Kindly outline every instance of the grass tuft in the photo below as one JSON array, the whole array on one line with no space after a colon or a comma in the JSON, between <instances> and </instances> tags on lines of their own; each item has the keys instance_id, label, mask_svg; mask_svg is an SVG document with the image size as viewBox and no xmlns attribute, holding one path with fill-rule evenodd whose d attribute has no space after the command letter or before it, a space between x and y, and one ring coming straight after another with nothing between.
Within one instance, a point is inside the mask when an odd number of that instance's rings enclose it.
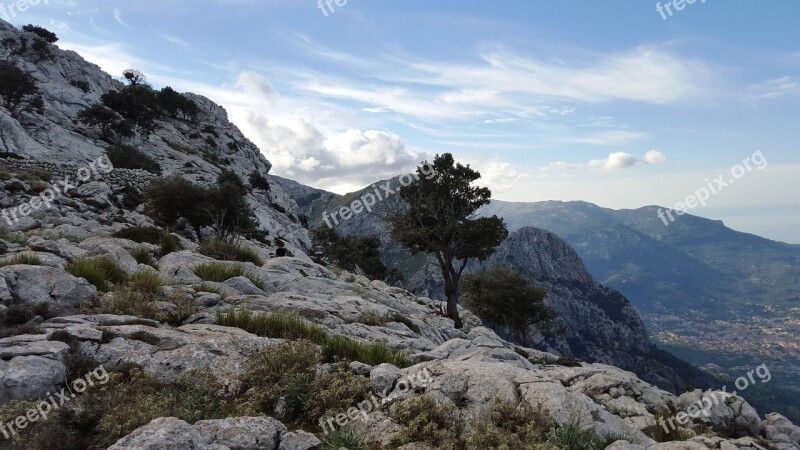
<instances>
[{"instance_id":1,"label":"grass tuft","mask_svg":"<svg viewBox=\"0 0 800 450\"><path fill-rule=\"evenodd\" d=\"M17 254L6 260L0 261L0 267L10 266L15 265L31 265L35 266L42 265L42 261L37 255L21 253L22 254Z\"/></svg>"},{"instance_id":2,"label":"grass tuft","mask_svg":"<svg viewBox=\"0 0 800 450\"><path fill-rule=\"evenodd\" d=\"M115 261L109 257L100 257L98 258L83 258L70 261L66 264L65 270L69 273L76 277L85 278L88 282L92 284L100 291L105 291L109 290L111 285L121 284L129 279L125 271L121 269Z\"/></svg>"},{"instance_id":3,"label":"grass tuft","mask_svg":"<svg viewBox=\"0 0 800 450\"><path fill-rule=\"evenodd\" d=\"M194 273L204 281L221 282L237 277L246 277L256 286L260 289L265 289L265 283L259 277L248 270L241 264L236 264L220 262L211 262L198 265L194 269Z\"/></svg>"},{"instance_id":4,"label":"grass tuft","mask_svg":"<svg viewBox=\"0 0 800 450\"><path fill-rule=\"evenodd\" d=\"M325 331L319 326L308 323L300 317L281 313L255 314L248 310L237 310L230 309L227 314L219 314L217 318L217 325L236 327L260 336L293 340L305 339L318 344L324 343L327 338Z\"/></svg>"}]
</instances>

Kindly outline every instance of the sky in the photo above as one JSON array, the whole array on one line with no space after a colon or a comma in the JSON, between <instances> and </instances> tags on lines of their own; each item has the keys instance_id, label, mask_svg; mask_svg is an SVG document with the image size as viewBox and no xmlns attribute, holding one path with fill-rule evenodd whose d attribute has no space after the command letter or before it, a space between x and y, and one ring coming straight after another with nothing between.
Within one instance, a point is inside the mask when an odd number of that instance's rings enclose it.
<instances>
[{"instance_id":1,"label":"sky","mask_svg":"<svg viewBox=\"0 0 800 450\"><path fill-rule=\"evenodd\" d=\"M373 182L410 171L421 162L446 151L480 171L496 198L509 201L582 200L613 208L634 208L655 204L672 208L722 176L726 185L689 212L725 221L731 227L800 245L800 132L800 34L798 1L697 0L693 2L538 0L491 2L440 0L333 0L233 0L137 0L133 2L86 0L47 0L9 17L9 0L1 0L7 18L14 24L37 23L59 34L59 47L76 51L114 76L131 67L143 71L154 88L166 86L207 96L225 107L231 119L270 159L275 174L338 193L352 192Z\"/></svg>"}]
</instances>

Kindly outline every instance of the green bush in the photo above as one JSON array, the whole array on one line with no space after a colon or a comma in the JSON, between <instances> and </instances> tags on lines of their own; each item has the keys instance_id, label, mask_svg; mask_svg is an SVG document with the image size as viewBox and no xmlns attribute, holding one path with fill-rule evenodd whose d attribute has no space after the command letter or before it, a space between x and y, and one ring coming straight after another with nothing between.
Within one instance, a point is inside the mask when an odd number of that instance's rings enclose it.
<instances>
[{"instance_id":1,"label":"green bush","mask_svg":"<svg viewBox=\"0 0 800 450\"><path fill-rule=\"evenodd\" d=\"M369 278L383 280L392 275L396 278L402 278L396 270L390 270L385 266L380 258L380 239L376 236L359 237L355 236L341 236L333 228L323 227L311 230L312 239L315 246L321 246L324 250L324 255L326 259L336 266L351 272L355 271L357 267L363 270Z\"/></svg>"},{"instance_id":2,"label":"green bush","mask_svg":"<svg viewBox=\"0 0 800 450\"><path fill-rule=\"evenodd\" d=\"M518 406L494 399L485 417L475 423L465 442L466 450L502 449L513 450L540 450L551 449L556 450L556 447L546 444L546 433L552 426L552 420L540 410L536 410L524 401Z\"/></svg>"},{"instance_id":3,"label":"green bush","mask_svg":"<svg viewBox=\"0 0 800 450\"><path fill-rule=\"evenodd\" d=\"M155 294L162 285L164 285L164 281L157 272L150 270L144 270L136 273L128 279L127 284L130 288L138 292L149 294Z\"/></svg>"},{"instance_id":4,"label":"green bush","mask_svg":"<svg viewBox=\"0 0 800 450\"><path fill-rule=\"evenodd\" d=\"M330 431L322 440L323 444L325 445L324 450L340 450L342 447L350 450L371 450L363 443L363 439L361 435L355 431L347 427L346 427Z\"/></svg>"},{"instance_id":5,"label":"green bush","mask_svg":"<svg viewBox=\"0 0 800 450\"><path fill-rule=\"evenodd\" d=\"M457 450L461 448L460 437L464 429L464 425L459 416L456 407L439 405L434 400L427 397L418 397L402 401L396 405L394 416L395 421L404 426L404 430L400 433L393 443L398 446L413 442L425 442L434 446L438 449L451 450Z\"/></svg>"},{"instance_id":6,"label":"green bush","mask_svg":"<svg viewBox=\"0 0 800 450\"><path fill-rule=\"evenodd\" d=\"M1 239L7 242L23 246L27 244L27 237L23 233L19 232L10 232L6 229L0 226L0 239Z\"/></svg>"},{"instance_id":7,"label":"green bush","mask_svg":"<svg viewBox=\"0 0 800 450\"><path fill-rule=\"evenodd\" d=\"M604 448L603 441L594 431L591 427L584 427L580 421L574 421L570 423L554 429L547 434L547 442L561 449L568 450L590 450L596 448Z\"/></svg>"},{"instance_id":8,"label":"green bush","mask_svg":"<svg viewBox=\"0 0 800 450\"><path fill-rule=\"evenodd\" d=\"M219 325L239 328L259 336L292 340L298 340L305 339L320 344L326 341L327 335L321 327L308 323L300 317L280 313L254 314L248 310L237 310L230 309L227 314L218 314L216 322Z\"/></svg>"},{"instance_id":9,"label":"green bush","mask_svg":"<svg viewBox=\"0 0 800 450\"><path fill-rule=\"evenodd\" d=\"M163 231L161 229L153 227L131 227L119 231L113 234L113 237L130 240L139 243L149 243L155 245L161 244L160 243Z\"/></svg>"},{"instance_id":10,"label":"green bush","mask_svg":"<svg viewBox=\"0 0 800 450\"><path fill-rule=\"evenodd\" d=\"M182 250L182 247L178 238L169 232L165 230L161 232L159 240L160 252L162 256L178 251Z\"/></svg>"},{"instance_id":11,"label":"green bush","mask_svg":"<svg viewBox=\"0 0 800 450\"><path fill-rule=\"evenodd\" d=\"M153 256L148 248L141 246L128 249L128 253L140 264L152 265L156 263Z\"/></svg>"},{"instance_id":12,"label":"green bush","mask_svg":"<svg viewBox=\"0 0 800 450\"><path fill-rule=\"evenodd\" d=\"M88 282L92 284L100 291L106 291L110 289L110 285L123 283L127 281L128 277L125 271L121 269L115 261L109 257L99 257L97 258L83 258L70 261L66 264L65 269L69 273L78 278L85 278Z\"/></svg>"},{"instance_id":13,"label":"green bush","mask_svg":"<svg viewBox=\"0 0 800 450\"><path fill-rule=\"evenodd\" d=\"M160 166L154 159L130 145L113 145L105 151L114 168L129 169L138 169L147 171L156 174L160 174L161 170Z\"/></svg>"},{"instance_id":14,"label":"green bush","mask_svg":"<svg viewBox=\"0 0 800 450\"><path fill-rule=\"evenodd\" d=\"M503 268L496 268L484 272L465 275L461 283L464 293L462 300L465 306L482 319L494 325L507 326L511 329L517 339L523 346L527 346L527 328L532 325L537 325L546 333L550 332L552 322L555 318L555 312L544 304L544 299L547 295L545 291L531 287L526 279L514 271Z\"/></svg>"},{"instance_id":15,"label":"green bush","mask_svg":"<svg viewBox=\"0 0 800 450\"><path fill-rule=\"evenodd\" d=\"M250 271L245 268L242 264L237 264L218 262L210 262L198 265L193 269L195 274L204 281L221 282L237 277L243 277L247 278L260 289L264 290L265 286L263 281Z\"/></svg>"},{"instance_id":16,"label":"green bush","mask_svg":"<svg viewBox=\"0 0 800 450\"><path fill-rule=\"evenodd\" d=\"M14 304L9 306L5 313L5 322L10 325L21 325L26 323L33 319L36 315L29 306L20 304Z\"/></svg>"},{"instance_id":17,"label":"green bush","mask_svg":"<svg viewBox=\"0 0 800 450\"><path fill-rule=\"evenodd\" d=\"M40 26L29 24L22 27L23 31L24 31L36 34L39 37L45 40L47 43L52 44L59 40L56 34Z\"/></svg>"}]
</instances>

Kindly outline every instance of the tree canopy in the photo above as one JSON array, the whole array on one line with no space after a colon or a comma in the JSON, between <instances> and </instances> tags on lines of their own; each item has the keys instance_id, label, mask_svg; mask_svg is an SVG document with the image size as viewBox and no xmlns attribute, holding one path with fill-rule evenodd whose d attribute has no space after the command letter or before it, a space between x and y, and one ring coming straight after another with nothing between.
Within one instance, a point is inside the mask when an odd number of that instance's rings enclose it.
<instances>
[{"instance_id":1,"label":"tree canopy","mask_svg":"<svg viewBox=\"0 0 800 450\"><path fill-rule=\"evenodd\" d=\"M465 275L461 285L464 293L462 300L468 308L482 319L494 325L507 326L522 345L527 346L527 331L529 326L539 324L543 332L549 332L551 323L555 317L555 312L544 304L544 300L547 295L546 291L529 286L529 282L515 271L504 268L496 268L483 272Z\"/></svg>"},{"instance_id":2,"label":"tree canopy","mask_svg":"<svg viewBox=\"0 0 800 450\"><path fill-rule=\"evenodd\" d=\"M417 170L418 180L400 189L400 201L388 204L382 211L383 220L389 225L392 238L407 247L414 253L420 252L433 254L441 269L444 281L444 293L447 299L447 313L458 329L463 326L458 313L458 288L461 276L469 260L475 258L482 260L494 253L498 245L509 235L502 219L497 217L476 217L476 210L490 202L491 192L488 188L472 185L481 177L480 173L455 161L452 154L446 153L435 157L433 163L424 162Z\"/></svg>"}]
</instances>

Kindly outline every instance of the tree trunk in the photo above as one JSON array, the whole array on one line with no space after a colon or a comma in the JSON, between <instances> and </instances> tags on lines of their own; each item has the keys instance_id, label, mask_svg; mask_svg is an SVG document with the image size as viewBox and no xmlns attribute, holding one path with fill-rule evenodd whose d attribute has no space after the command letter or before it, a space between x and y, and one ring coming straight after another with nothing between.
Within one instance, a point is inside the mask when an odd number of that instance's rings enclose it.
<instances>
[{"instance_id":1,"label":"tree trunk","mask_svg":"<svg viewBox=\"0 0 800 450\"><path fill-rule=\"evenodd\" d=\"M445 294L447 298L447 314L454 322L455 329L459 329L463 328L463 323L460 318L457 305L458 301L458 283L446 276L445 283Z\"/></svg>"}]
</instances>

